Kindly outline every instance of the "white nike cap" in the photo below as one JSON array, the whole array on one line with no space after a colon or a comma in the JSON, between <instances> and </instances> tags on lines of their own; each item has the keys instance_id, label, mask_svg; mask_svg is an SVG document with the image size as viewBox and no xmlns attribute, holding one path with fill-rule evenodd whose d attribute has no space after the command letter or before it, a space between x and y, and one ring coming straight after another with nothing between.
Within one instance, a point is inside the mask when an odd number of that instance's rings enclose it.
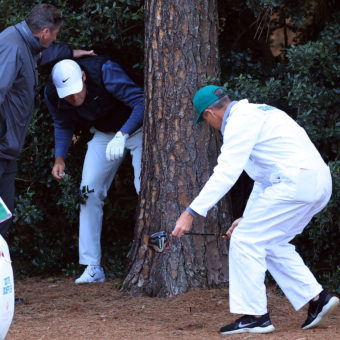
<instances>
[{"instance_id":1,"label":"white nike cap","mask_svg":"<svg viewBox=\"0 0 340 340\"><path fill-rule=\"evenodd\" d=\"M83 84L82 73L81 69L78 64L74 61L69 59L65 59L55 64L52 70L52 79L57 91L59 97L62 98L73 94L78 93L83 89Z\"/></svg>"}]
</instances>

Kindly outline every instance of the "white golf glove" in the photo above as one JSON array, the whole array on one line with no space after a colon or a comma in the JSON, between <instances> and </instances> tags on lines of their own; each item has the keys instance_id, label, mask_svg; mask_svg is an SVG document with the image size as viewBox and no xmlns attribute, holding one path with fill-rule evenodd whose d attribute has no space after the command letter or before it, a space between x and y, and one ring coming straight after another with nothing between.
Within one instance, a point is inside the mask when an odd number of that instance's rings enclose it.
<instances>
[{"instance_id":1,"label":"white golf glove","mask_svg":"<svg viewBox=\"0 0 340 340\"><path fill-rule=\"evenodd\" d=\"M124 153L125 145L127 139L129 135L127 134L123 135L121 131L118 131L113 138L107 145L106 152L106 158L108 161L118 159L122 157Z\"/></svg>"}]
</instances>

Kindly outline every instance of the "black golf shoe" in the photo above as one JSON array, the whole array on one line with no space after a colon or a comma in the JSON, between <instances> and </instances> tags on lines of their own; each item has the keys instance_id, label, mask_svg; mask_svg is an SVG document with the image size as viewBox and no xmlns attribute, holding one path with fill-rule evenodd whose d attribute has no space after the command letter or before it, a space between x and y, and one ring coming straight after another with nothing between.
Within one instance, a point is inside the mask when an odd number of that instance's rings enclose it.
<instances>
[{"instance_id":1,"label":"black golf shoe","mask_svg":"<svg viewBox=\"0 0 340 340\"><path fill-rule=\"evenodd\" d=\"M249 332L250 333L266 333L273 332L275 329L271 322L270 318L268 313L258 318L254 316L250 315L246 315L238 319L234 322L221 328L220 331L221 334L233 334Z\"/></svg>"},{"instance_id":2,"label":"black golf shoe","mask_svg":"<svg viewBox=\"0 0 340 340\"><path fill-rule=\"evenodd\" d=\"M316 301L310 301L308 310L308 314L307 318L301 327L303 329L307 329L311 328L316 327L321 324L339 303L339 299L337 297L329 295L324 289L319 295L319 299Z\"/></svg>"}]
</instances>

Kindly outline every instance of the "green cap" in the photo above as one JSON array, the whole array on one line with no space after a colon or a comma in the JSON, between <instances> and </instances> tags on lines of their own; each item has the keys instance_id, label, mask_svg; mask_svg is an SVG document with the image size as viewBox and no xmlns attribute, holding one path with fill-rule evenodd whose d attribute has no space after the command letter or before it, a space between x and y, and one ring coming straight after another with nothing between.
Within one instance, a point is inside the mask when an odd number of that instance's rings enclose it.
<instances>
[{"instance_id":1,"label":"green cap","mask_svg":"<svg viewBox=\"0 0 340 340\"><path fill-rule=\"evenodd\" d=\"M221 98L221 96L217 96L215 93L218 89L222 90L225 95L227 95L226 94L223 88L218 86L213 85L209 85L202 88L197 91L194 97L193 102L195 109L197 112L197 116L196 123L198 123L202 121L203 120L201 116L205 109L206 109L215 102Z\"/></svg>"}]
</instances>

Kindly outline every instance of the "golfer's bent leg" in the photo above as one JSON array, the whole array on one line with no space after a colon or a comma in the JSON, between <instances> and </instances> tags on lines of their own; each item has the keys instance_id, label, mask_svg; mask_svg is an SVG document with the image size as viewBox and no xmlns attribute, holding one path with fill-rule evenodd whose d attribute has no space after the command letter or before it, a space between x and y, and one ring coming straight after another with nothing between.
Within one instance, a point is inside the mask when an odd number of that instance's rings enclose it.
<instances>
[{"instance_id":1,"label":"golfer's bent leg","mask_svg":"<svg viewBox=\"0 0 340 340\"><path fill-rule=\"evenodd\" d=\"M264 282L266 269L265 254L263 250L255 245L251 242L242 240L239 236L236 228L233 232L230 243L229 254L229 283L230 311L231 313L255 315L262 315L267 313L267 305L266 288Z\"/></svg>"},{"instance_id":2,"label":"golfer's bent leg","mask_svg":"<svg viewBox=\"0 0 340 340\"><path fill-rule=\"evenodd\" d=\"M142 137L143 132L142 127L141 127L129 137L126 144L126 148L130 150L132 158L132 163L134 170L134 184L137 194L139 194L140 190L140 181L141 165L142 151L143 135Z\"/></svg>"},{"instance_id":3,"label":"golfer's bent leg","mask_svg":"<svg viewBox=\"0 0 340 340\"><path fill-rule=\"evenodd\" d=\"M100 240L101 236L103 211L103 206L105 197L115 175L123 159L123 158L112 161L106 161L106 147L108 142L113 138L114 134L108 134L96 131L92 139L88 144L88 150L85 157L83 169L81 188L85 187L94 192L89 193L86 202L80 208L80 212L79 251L79 263L85 265L100 265L101 259L101 244Z\"/></svg>"}]
</instances>

